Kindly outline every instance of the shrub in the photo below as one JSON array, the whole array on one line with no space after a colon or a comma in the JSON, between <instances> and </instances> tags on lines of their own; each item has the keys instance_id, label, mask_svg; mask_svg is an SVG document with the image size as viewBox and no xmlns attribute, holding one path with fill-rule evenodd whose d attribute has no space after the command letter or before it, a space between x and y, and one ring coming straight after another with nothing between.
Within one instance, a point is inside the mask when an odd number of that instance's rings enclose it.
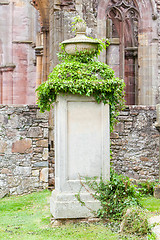
<instances>
[{"instance_id":1,"label":"shrub","mask_svg":"<svg viewBox=\"0 0 160 240\"><path fill-rule=\"evenodd\" d=\"M102 218L111 218L116 220L121 218L123 213L123 210L127 207L135 205L140 205L139 200L139 193L133 184L132 185L129 179L129 178L122 175L118 175L111 167L110 176L110 181L106 181L102 179L102 177L101 176L99 183L96 179L90 178L85 177L85 184L81 182L84 187L87 186L94 192L92 195L95 199L99 200L101 204L101 208L98 210L97 215ZM80 202L80 191L78 195L77 193L77 198Z\"/></svg>"},{"instance_id":2,"label":"shrub","mask_svg":"<svg viewBox=\"0 0 160 240\"><path fill-rule=\"evenodd\" d=\"M157 183L156 181L152 181L146 180L148 181L140 182L136 185L138 185L138 191L141 193L142 197L144 195L148 195L153 196L154 191L154 187L158 184Z\"/></svg>"}]
</instances>

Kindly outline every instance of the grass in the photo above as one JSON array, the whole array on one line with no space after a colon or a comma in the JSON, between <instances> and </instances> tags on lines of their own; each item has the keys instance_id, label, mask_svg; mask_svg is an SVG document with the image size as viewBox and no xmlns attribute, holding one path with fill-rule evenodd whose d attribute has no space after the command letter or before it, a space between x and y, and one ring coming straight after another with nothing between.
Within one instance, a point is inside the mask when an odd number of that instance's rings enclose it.
<instances>
[{"instance_id":1,"label":"grass","mask_svg":"<svg viewBox=\"0 0 160 240\"><path fill-rule=\"evenodd\" d=\"M12 239L19 240L17 239L26 240L49 240L47 239L56 240L76 240L80 239L87 240L97 239L101 240L105 239L108 240L133 239L137 240L136 236L128 237L130 236L123 236L115 232L113 228L106 226L102 223L94 224L67 224L60 227L52 227L50 223L51 221L51 216L49 207L49 203L51 192L47 190L22 196L16 196L6 197L0 200L0 240ZM152 197L144 198L141 200L143 206L152 212L160 212L160 200L156 199Z\"/></svg>"},{"instance_id":2,"label":"grass","mask_svg":"<svg viewBox=\"0 0 160 240\"><path fill-rule=\"evenodd\" d=\"M87 240L90 239L101 239L114 240L118 239L118 234L114 233L102 224L90 224L74 224L66 225L57 228L53 228L50 223L51 218L49 206L49 200L51 193L47 190L43 191L22 196L7 197L0 200L0 239L4 240L7 239L37 240L50 239L59 240L59 239L63 240L74 239L72 240L83 239Z\"/></svg>"},{"instance_id":3,"label":"grass","mask_svg":"<svg viewBox=\"0 0 160 240\"><path fill-rule=\"evenodd\" d=\"M151 196L149 197L144 197L141 199L141 203L144 208L151 212L155 214L157 213L160 214L160 199L157 199Z\"/></svg>"}]
</instances>

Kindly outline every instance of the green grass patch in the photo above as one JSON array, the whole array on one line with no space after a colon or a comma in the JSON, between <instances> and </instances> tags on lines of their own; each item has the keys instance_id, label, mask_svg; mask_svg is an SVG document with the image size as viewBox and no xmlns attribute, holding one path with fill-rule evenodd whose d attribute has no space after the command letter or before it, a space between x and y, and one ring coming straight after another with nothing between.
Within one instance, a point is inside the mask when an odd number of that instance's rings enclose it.
<instances>
[{"instance_id":1,"label":"green grass patch","mask_svg":"<svg viewBox=\"0 0 160 240\"><path fill-rule=\"evenodd\" d=\"M0 200L0 239L5 240L11 239L18 240L18 239L25 240L76 240L80 239L85 240L93 240L97 239L100 240L117 240L132 239L130 240L145 239L139 237L135 235L121 235L117 233L119 224L118 222L112 223L109 220L108 224L99 223L93 224L82 223L72 224L67 224L60 227L53 227L51 224L50 204L50 200L51 192L47 190L22 196L16 196L6 197ZM141 201L143 206L149 210L149 211L160 211L160 200L150 197L141 199ZM151 236L146 239L155 239ZM154 210L153 209L151 206L153 206Z\"/></svg>"},{"instance_id":2,"label":"green grass patch","mask_svg":"<svg viewBox=\"0 0 160 240\"><path fill-rule=\"evenodd\" d=\"M152 196L148 196L150 197L145 197L141 198L141 203L144 208L151 212L158 213L160 214L160 199L157 199Z\"/></svg>"},{"instance_id":3,"label":"green grass patch","mask_svg":"<svg viewBox=\"0 0 160 240\"><path fill-rule=\"evenodd\" d=\"M118 239L118 234L114 233L102 224L68 224L61 227L52 227L50 223L51 222L50 205L50 198L51 192L46 190L44 191L30 194L22 196L17 196L7 197L0 200L0 239L5 240L12 239L19 240L17 239L32 240L37 240L50 239L59 240L84 239L88 240L95 239L109 239L114 240Z\"/></svg>"}]
</instances>

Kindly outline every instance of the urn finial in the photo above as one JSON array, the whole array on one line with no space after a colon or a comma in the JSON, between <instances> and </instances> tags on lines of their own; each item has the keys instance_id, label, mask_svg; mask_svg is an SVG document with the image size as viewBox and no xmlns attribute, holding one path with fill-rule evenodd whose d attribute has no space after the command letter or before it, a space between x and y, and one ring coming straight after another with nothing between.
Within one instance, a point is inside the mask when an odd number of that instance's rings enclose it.
<instances>
[{"instance_id":1,"label":"urn finial","mask_svg":"<svg viewBox=\"0 0 160 240\"><path fill-rule=\"evenodd\" d=\"M83 20L82 22L77 22L75 25L75 27L76 35L80 33L84 33L85 35L86 31L86 24Z\"/></svg>"},{"instance_id":2,"label":"urn finial","mask_svg":"<svg viewBox=\"0 0 160 240\"><path fill-rule=\"evenodd\" d=\"M96 50L98 46L99 42L97 40L90 38L85 35L86 31L86 24L83 20L76 23L75 24L76 37L66 40L61 43L64 47L66 52L71 55L77 55L77 54L85 52L85 54L89 53Z\"/></svg>"}]
</instances>

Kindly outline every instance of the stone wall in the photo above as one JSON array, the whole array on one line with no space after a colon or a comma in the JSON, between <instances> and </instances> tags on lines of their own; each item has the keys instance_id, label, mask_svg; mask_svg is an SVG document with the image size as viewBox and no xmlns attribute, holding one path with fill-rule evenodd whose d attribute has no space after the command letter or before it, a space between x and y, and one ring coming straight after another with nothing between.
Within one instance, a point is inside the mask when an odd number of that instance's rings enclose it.
<instances>
[{"instance_id":1,"label":"stone wall","mask_svg":"<svg viewBox=\"0 0 160 240\"><path fill-rule=\"evenodd\" d=\"M23 105L16 106L0 105L0 196L4 196L6 194L22 194L41 189L48 187L48 113L40 114L38 107L31 105Z\"/></svg>"},{"instance_id":2,"label":"stone wall","mask_svg":"<svg viewBox=\"0 0 160 240\"><path fill-rule=\"evenodd\" d=\"M158 170L159 166L158 162L159 158L159 134L154 125L156 118L156 112L155 107L145 106L129 106L122 112L120 114L118 118L119 122L116 126L114 131L111 135L111 148L113 153L112 155L113 157L111 161L113 165L117 172L121 173L135 179L149 179L153 180L158 179Z\"/></svg>"},{"instance_id":3,"label":"stone wall","mask_svg":"<svg viewBox=\"0 0 160 240\"><path fill-rule=\"evenodd\" d=\"M50 187L50 188L54 188L54 140L53 136L54 130L49 127L49 121L53 120L53 111L49 119L48 113L41 114L37 106L29 105L9 105L0 105L0 197L1 197L7 194L22 194ZM137 179L158 179L158 165L159 153L159 134L154 125L156 118L156 112L155 107L137 106L129 106L118 116L119 122L111 135L111 147L113 154L112 163L117 172L127 175L129 177ZM48 132L50 129L52 137L49 142ZM48 154L48 142L50 151Z\"/></svg>"}]
</instances>

